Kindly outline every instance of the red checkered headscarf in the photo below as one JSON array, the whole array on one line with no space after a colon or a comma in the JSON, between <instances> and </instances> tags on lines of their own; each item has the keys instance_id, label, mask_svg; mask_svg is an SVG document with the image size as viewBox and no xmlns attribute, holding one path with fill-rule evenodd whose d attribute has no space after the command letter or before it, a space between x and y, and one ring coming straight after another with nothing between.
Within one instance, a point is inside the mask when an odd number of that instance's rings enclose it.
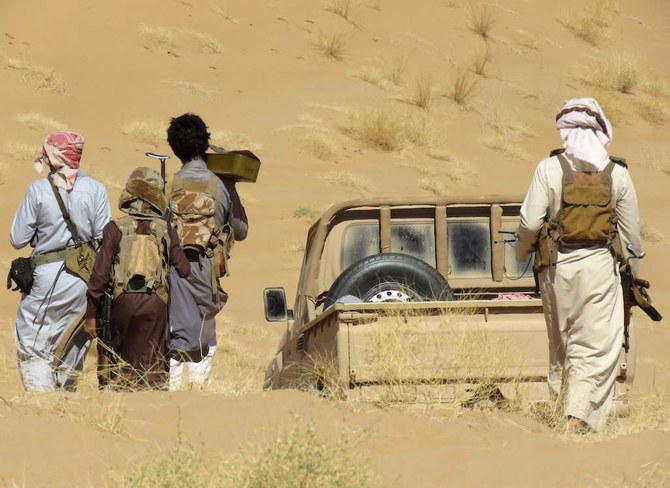
<instances>
[{"instance_id":1,"label":"red checkered headscarf","mask_svg":"<svg viewBox=\"0 0 670 488\"><path fill-rule=\"evenodd\" d=\"M56 171L53 180L55 185L68 190L72 189L77 176L82 152L84 144L84 137L74 132L60 131L49 134L45 139L42 147L38 153L34 166L37 172L41 172L44 165L48 165L51 171Z\"/></svg>"}]
</instances>

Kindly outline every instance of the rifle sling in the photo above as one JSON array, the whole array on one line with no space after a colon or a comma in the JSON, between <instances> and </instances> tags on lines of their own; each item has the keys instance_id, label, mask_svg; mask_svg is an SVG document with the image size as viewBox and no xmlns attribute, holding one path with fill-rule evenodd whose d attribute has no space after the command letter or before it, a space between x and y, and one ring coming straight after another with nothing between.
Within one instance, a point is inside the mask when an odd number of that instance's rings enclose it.
<instances>
[{"instance_id":1,"label":"rifle sling","mask_svg":"<svg viewBox=\"0 0 670 488\"><path fill-rule=\"evenodd\" d=\"M61 196L58 190L52 181L51 177L47 177L48 180L53 191L59 207L68 229L72 236L76 246L80 246L84 243L79 236L75 226L70 217L70 215L65 206Z\"/></svg>"}]
</instances>

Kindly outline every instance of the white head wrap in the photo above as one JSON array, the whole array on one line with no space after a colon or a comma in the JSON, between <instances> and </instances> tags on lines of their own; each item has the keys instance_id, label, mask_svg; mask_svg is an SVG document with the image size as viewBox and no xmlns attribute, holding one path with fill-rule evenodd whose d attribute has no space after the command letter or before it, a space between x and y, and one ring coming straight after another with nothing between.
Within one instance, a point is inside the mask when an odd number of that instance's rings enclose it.
<instances>
[{"instance_id":1,"label":"white head wrap","mask_svg":"<svg viewBox=\"0 0 670 488\"><path fill-rule=\"evenodd\" d=\"M590 164L600 171L605 167L609 160L609 156L606 147L612 139L612 126L605 116L604 112L596 100L592 98L574 98L565 102L563 110L556 117L556 125L562 140L566 153L573 158Z\"/></svg>"}]
</instances>

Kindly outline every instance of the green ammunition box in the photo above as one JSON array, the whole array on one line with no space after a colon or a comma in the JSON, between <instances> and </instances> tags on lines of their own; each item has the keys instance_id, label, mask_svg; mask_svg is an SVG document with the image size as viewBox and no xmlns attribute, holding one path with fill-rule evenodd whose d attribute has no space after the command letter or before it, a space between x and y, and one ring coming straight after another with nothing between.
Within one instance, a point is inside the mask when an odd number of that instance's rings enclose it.
<instances>
[{"instance_id":1,"label":"green ammunition box","mask_svg":"<svg viewBox=\"0 0 670 488\"><path fill-rule=\"evenodd\" d=\"M260 168L261 163L258 157L248 150L238 150L224 153L216 152L207 154L206 164L209 169L218 176L232 179L236 181L245 182L256 182ZM210 147L215 151L220 148Z\"/></svg>"}]
</instances>

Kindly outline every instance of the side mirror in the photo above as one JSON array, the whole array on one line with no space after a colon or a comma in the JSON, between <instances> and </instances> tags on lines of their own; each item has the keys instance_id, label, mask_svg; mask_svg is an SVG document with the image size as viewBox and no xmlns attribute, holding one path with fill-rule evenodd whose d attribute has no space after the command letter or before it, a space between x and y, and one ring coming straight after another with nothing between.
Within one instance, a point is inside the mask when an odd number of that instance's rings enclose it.
<instances>
[{"instance_id":1,"label":"side mirror","mask_svg":"<svg viewBox=\"0 0 670 488\"><path fill-rule=\"evenodd\" d=\"M267 288L263 290L265 314L266 320L272 322L284 321L288 319L288 314L285 291L281 286L277 288Z\"/></svg>"}]
</instances>

